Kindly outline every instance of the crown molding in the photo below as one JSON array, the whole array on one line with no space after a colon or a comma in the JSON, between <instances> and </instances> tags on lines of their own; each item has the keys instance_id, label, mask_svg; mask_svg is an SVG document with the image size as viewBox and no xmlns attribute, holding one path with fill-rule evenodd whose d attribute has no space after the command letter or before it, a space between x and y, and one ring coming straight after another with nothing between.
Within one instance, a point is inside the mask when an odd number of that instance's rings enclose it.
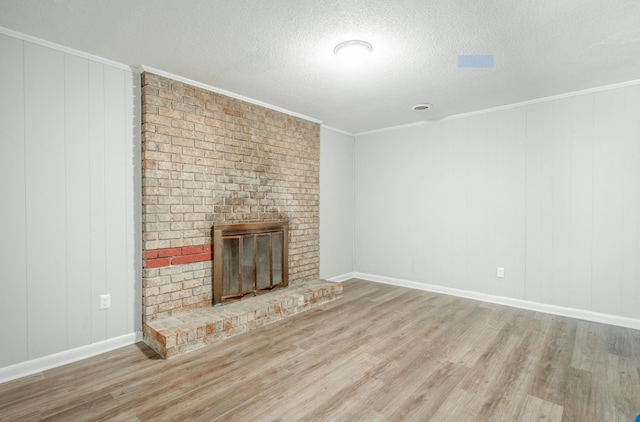
<instances>
[{"instance_id":1,"label":"crown molding","mask_svg":"<svg viewBox=\"0 0 640 422\"><path fill-rule=\"evenodd\" d=\"M91 54L55 43L22 33L2 27L0 27L0 34L1 34L27 42L35 44L80 57L116 68L135 73L139 73L138 68L124 64Z\"/></svg>"},{"instance_id":2,"label":"crown molding","mask_svg":"<svg viewBox=\"0 0 640 422\"><path fill-rule=\"evenodd\" d=\"M295 112L257 100L219 88L168 72L145 65L141 65L137 67L138 73L147 72L168 78L194 86L203 89L256 105L260 106L309 121L319 124L322 124L321 120Z\"/></svg>"}]
</instances>

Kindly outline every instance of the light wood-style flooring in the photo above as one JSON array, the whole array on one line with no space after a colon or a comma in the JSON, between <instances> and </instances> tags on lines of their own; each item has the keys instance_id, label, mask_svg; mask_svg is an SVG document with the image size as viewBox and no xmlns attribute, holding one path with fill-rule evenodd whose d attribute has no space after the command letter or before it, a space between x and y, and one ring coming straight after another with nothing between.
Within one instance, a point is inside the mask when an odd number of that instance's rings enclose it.
<instances>
[{"instance_id":1,"label":"light wood-style flooring","mask_svg":"<svg viewBox=\"0 0 640 422\"><path fill-rule=\"evenodd\" d=\"M345 281L343 298L288 319L166 361L160 359L142 343L0 385L0 421L43 420L78 421L110 420L124 421L480 421L633 421L640 412L640 331L357 280Z\"/></svg>"}]
</instances>

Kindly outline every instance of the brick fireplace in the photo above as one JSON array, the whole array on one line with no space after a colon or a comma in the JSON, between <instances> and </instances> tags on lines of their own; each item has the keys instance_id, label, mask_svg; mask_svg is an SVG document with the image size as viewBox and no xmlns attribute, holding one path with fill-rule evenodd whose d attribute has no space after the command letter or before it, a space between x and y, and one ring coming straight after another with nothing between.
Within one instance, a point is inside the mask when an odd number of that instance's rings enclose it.
<instances>
[{"instance_id":1,"label":"brick fireplace","mask_svg":"<svg viewBox=\"0 0 640 422\"><path fill-rule=\"evenodd\" d=\"M319 278L319 124L233 98L145 71L142 75L142 128L143 284L143 320L144 324L212 306L213 252L211 242L213 224L287 221L289 233L288 256L288 281L291 286Z\"/></svg>"}]
</instances>

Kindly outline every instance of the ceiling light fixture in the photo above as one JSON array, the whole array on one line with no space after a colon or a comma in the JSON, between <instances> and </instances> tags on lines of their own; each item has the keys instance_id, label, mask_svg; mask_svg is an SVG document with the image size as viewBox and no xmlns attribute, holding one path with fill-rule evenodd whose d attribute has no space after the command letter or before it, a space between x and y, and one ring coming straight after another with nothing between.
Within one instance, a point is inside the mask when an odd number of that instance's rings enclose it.
<instances>
[{"instance_id":1,"label":"ceiling light fixture","mask_svg":"<svg viewBox=\"0 0 640 422\"><path fill-rule=\"evenodd\" d=\"M432 104L428 103L420 103L412 106L411 108L416 111L422 111L430 109L432 106Z\"/></svg>"},{"instance_id":2,"label":"ceiling light fixture","mask_svg":"<svg viewBox=\"0 0 640 422\"><path fill-rule=\"evenodd\" d=\"M373 49L371 44L365 41L361 40L349 40L339 43L334 49L334 54L341 58L345 58L350 60L363 58L367 56L371 53Z\"/></svg>"}]
</instances>

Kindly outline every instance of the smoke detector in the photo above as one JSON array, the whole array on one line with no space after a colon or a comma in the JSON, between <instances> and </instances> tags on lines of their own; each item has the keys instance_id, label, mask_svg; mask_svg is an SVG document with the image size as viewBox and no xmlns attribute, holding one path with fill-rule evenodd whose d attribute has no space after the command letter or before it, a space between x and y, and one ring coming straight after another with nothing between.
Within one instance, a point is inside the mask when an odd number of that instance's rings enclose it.
<instances>
[{"instance_id":1,"label":"smoke detector","mask_svg":"<svg viewBox=\"0 0 640 422\"><path fill-rule=\"evenodd\" d=\"M428 103L420 103L413 105L411 108L416 111L422 111L430 109L432 106L432 104Z\"/></svg>"}]
</instances>

